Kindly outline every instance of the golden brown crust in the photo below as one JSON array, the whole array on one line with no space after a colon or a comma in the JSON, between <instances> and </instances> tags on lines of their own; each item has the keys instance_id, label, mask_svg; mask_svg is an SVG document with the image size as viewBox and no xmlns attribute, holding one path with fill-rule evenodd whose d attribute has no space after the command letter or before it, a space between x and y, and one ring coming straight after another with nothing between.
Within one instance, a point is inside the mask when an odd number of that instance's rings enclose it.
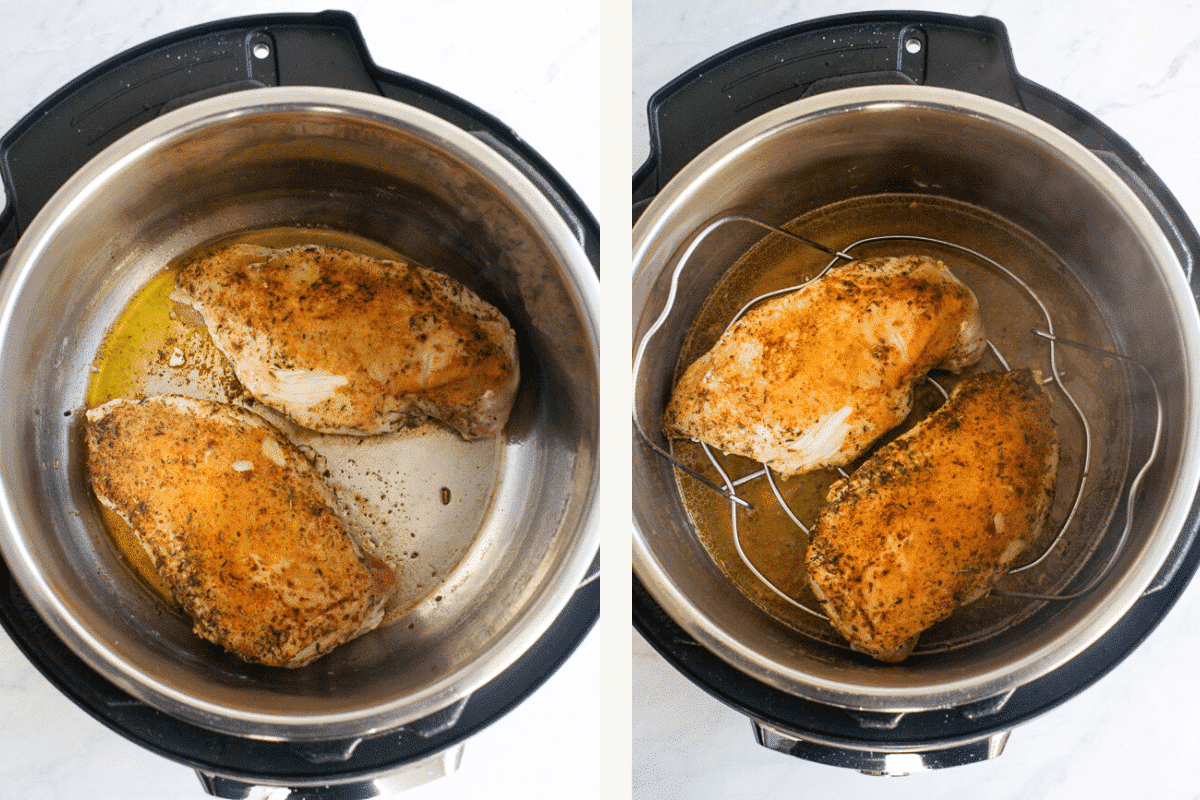
<instances>
[{"instance_id":1,"label":"golden brown crust","mask_svg":"<svg viewBox=\"0 0 1200 800\"><path fill-rule=\"evenodd\" d=\"M178 296L199 310L216 346L227 355L244 387L257 399L308 428L326 433L373 434L397 430L434 417L459 431L466 439L495 435L505 424L515 396L519 375L514 332L503 315L453 279L417 266L376 259L338 248L313 245L274 250L239 243L187 265L177 275Z\"/></svg>"},{"instance_id":2,"label":"golden brown crust","mask_svg":"<svg viewBox=\"0 0 1200 800\"><path fill-rule=\"evenodd\" d=\"M247 661L274 666L299 666L379 623L382 604L394 590L395 577L381 561L359 553L337 513L335 497L314 468L286 438L259 416L239 407L174 396L160 396L137 400L115 400L88 412L88 469L93 489L102 503L118 512L131 526L184 611L193 619L196 633Z\"/></svg>"},{"instance_id":3,"label":"golden brown crust","mask_svg":"<svg viewBox=\"0 0 1200 800\"><path fill-rule=\"evenodd\" d=\"M944 405L908 432L878 450L848 478L836 482L829 491L828 502L813 529L807 557L809 577L835 628L854 648L887 662L906 658L920 633L962 605L985 595L1042 527L1053 499L1059 447L1051 419L1050 400L1036 372L1021 370L1007 373L987 373L962 380Z\"/></svg>"},{"instance_id":4,"label":"golden brown crust","mask_svg":"<svg viewBox=\"0 0 1200 800\"><path fill-rule=\"evenodd\" d=\"M975 296L939 261L921 256L852 262L835 268L795 292L761 303L731 327L711 350L687 368L674 390L663 419L668 434L698 439L727 452L750 457L786 475L848 464L909 413L912 387L932 368L959 369L978 360L984 345L983 326Z\"/></svg>"}]
</instances>

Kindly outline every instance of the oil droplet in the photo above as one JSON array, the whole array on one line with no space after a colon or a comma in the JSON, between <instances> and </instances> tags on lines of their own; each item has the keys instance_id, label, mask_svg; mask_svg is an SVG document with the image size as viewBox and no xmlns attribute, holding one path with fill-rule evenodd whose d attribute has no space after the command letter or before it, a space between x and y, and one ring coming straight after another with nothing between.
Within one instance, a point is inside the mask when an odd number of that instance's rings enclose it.
<instances>
[{"instance_id":1,"label":"oil droplet","mask_svg":"<svg viewBox=\"0 0 1200 800\"><path fill-rule=\"evenodd\" d=\"M134 532L117 513L105 507L98 505L102 519L118 550L125 558L134 573L152 593L172 607L177 607L169 586L162 577Z\"/></svg>"}]
</instances>

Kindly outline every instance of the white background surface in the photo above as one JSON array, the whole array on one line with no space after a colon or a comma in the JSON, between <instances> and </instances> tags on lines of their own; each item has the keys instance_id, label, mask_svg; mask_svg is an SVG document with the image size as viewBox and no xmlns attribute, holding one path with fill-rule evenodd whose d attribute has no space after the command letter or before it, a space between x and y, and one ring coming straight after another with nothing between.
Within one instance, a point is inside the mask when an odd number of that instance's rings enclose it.
<instances>
[{"instance_id":1,"label":"white background surface","mask_svg":"<svg viewBox=\"0 0 1200 800\"><path fill-rule=\"evenodd\" d=\"M1197 755L1200 750L1200 685L1194 671L1200 660L1200 582L1193 582L1164 622L1132 656L1080 696L1013 731L1004 754L993 762L899 778L875 778L793 759L755 745L749 722L681 677L638 636L633 635L633 796L639 800L731 798L920 798L924 800L999 798L1199 798ZM792 23L843 12L908 8L997 17L1007 25L1018 73L1083 106L1129 141L1178 198L1194 222L1200 219L1200 162L1195 131L1200 100L1200 11L1194 2L1114 2L1110 0L1014 0L1006 2L767 1L753 4L725 0L635 0L633 22L633 168L640 166L648 152L645 107L653 91L700 61L746 39Z\"/></svg>"},{"instance_id":2,"label":"white background surface","mask_svg":"<svg viewBox=\"0 0 1200 800\"><path fill-rule=\"evenodd\" d=\"M596 2L521 2L516 4L464 1L443 3L228 0L141 2L134 0L83 0L76 2L0 0L0 132L8 130L39 102L83 72L126 49L182 28L224 18L267 12L345 10L355 15L374 61L382 67L431 83L488 111L520 135L565 177L590 207L596 207L601 169L594 156L599 135L595 97L600 58ZM206 797L191 770L127 742L73 705L37 672L4 634L0 633L0 797L34 800L180 800ZM404 794L406 800L449 798L601 798L597 757L600 667L598 635L593 631L570 660L531 698L468 742L459 772Z\"/></svg>"}]
</instances>

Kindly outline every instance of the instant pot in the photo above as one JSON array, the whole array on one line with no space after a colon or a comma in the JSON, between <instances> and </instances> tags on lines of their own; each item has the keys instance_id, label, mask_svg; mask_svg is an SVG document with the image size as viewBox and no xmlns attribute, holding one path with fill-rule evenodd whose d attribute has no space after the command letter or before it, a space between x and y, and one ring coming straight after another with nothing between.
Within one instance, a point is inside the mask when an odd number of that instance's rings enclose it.
<instances>
[{"instance_id":1,"label":"instant pot","mask_svg":"<svg viewBox=\"0 0 1200 800\"><path fill-rule=\"evenodd\" d=\"M595 520L598 383L598 226L559 175L502 123L454 95L373 65L353 17L339 12L238 18L181 31L120 54L56 92L0 140L0 168L9 202L0 216L1 346L6 379L0 620L30 662L81 708L125 738L196 770L210 794L249 797L268 787L290 787L294 796L353 798L406 788L456 768L464 741L535 691L585 636L599 615L598 532ZM107 542L83 474L80 428L88 369L108 326L140 285L175 256L242 229L319 225L391 246L427 263L448 263L455 276L503 309L517 329L524 378L519 405L493 463L489 504L463 562L402 619L300 670L270 671L232 662L186 634L188 625L144 593Z\"/></svg>"},{"instance_id":2,"label":"instant pot","mask_svg":"<svg viewBox=\"0 0 1200 800\"><path fill-rule=\"evenodd\" d=\"M1200 345L1194 256L1200 243L1194 228L1168 190L1130 146L1086 111L1017 74L1004 26L996 19L909 12L881 12L830 17L770 32L718 54L662 87L648 104L651 153L633 179L634 252L633 611L635 628L665 659L702 689L750 719L759 744L806 759L884 775L952 766L999 756L1011 730L1090 686L1132 651L1165 615L1197 569L1199 439L1195 425ZM991 598L923 636L914 655L900 665L883 665L851 651L814 623L805 627L744 593L702 544L682 490L711 492L677 469L660 421L692 324L730 268L748 252L785 251L766 232L783 227L833 250L849 246L865 205L868 231L955 260L958 245L995 253L1046 304L1048 321L1084 335L1057 351L1087 421L1112 448L1100 455L1073 448L1068 471L1091 482L1062 546L1078 556L1001 582ZM1019 350L1029 330L1004 327L1020 315L1004 290L990 306L989 328Z\"/></svg>"}]
</instances>

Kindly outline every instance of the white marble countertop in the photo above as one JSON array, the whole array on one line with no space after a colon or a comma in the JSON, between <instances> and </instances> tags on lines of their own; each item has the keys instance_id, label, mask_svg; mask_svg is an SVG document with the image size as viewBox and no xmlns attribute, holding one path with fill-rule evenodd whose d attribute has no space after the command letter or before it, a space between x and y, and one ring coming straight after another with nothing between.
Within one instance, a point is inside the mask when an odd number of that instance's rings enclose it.
<instances>
[{"instance_id":1,"label":"white marble countertop","mask_svg":"<svg viewBox=\"0 0 1200 800\"><path fill-rule=\"evenodd\" d=\"M375 63L445 89L493 114L522 137L564 176L590 207L598 202L600 167L590 155L599 144L594 92L600 59L597 3L539 0L512 5L469 0L445 4L392 3L384 0L332 3L321 0L225 0L143 3L132 0L81 0L71 3L0 0L0 131L7 131L28 111L68 81L113 55L157 36L213 20L259 13L342 9L355 14ZM206 797L193 771L127 742L76 707L35 670L4 634L0 634L0 797L45 799L180 800ZM468 740L460 769L455 774L403 794L412 800L473 797L520 798L601 797L597 760L599 703L594 690L600 681L599 638L594 631L540 690L502 719Z\"/></svg>"},{"instance_id":2,"label":"white marble countertop","mask_svg":"<svg viewBox=\"0 0 1200 800\"><path fill-rule=\"evenodd\" d=\"M1003 754L993 761L890 780L796 760L755 745L748 720L689 683L637 635L633 634L633 796L639 800L823 797L852 798L1027 798L1200 797L1194 765L1200 746L1200 694L1193 671L1200 653L1200 582L1194 581L1165 620L1129 658L1085 692L1013 731ZM1111 0L900 2L848 0L783 0L753 4L729 0L635 0L633 21L633 169L641 165L648 152L645 105L653 91L700 61L746 39L785 25L839 13L906 8L995 17L1006 23L1019 73L1086 108L1129 141L1173 192L1194 222L1200 220L1200 162L1194 137L1196 108L1200 106L1200 10L1193 2L1124 3Z\"/></svg>"}]
</instances>

